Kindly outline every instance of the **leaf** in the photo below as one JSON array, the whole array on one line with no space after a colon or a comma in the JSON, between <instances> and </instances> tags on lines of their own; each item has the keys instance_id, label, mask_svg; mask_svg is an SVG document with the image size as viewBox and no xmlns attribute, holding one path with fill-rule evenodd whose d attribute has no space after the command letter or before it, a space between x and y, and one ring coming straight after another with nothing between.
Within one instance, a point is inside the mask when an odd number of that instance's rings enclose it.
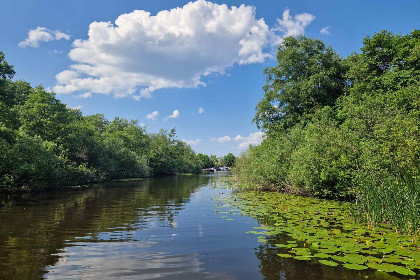
<instances>
[{"instance_id":1,"label":"leaf","mask_svg":"<svg viewBox=\"0 0 420 280\"><path fill-rule=\"evenodd\" d=\"M405 275L416 276L416 273L411 270L410 269L399 266L394 269L395 272L401 274L401 275Z\"/></svg>"},{"instance_id":2,"label":"leaf","mask_svg":"<svg viewBox=\"0 0 420 280\"><path fill-rule=\"evenodd\" d=\"M346 264L343 264L343 268L344 267L348 269L357 270L363 270L369 268L363 265L355 264L344 263Z\"/></svg>"},{"instance_id":3,"label":"leaf","mask_svg":"<svg viewBox=\"0 0 420 280\"><path fill-rule=\"evenodd\" d=\"M324 260L319 260L320 263L328 266L334 266L334 267L338 265L338 263L332 261Z\"/></svg>"},{"instance_id":4,"label":"leaf","mask_svg":"<svg viewBox=\"0 0 420 280\"><path fill-rule=\"evenodd\" d=\"M314 255L314 257L321 258L328 258L332 257L328 254L322 253L318 253Z\"/></svg>"},{"instance_id":5,"label":"leaf","mask_svg":"<svg viewBox=\"0 0 420 280\"><path fill-rule=\"evenodd\" d=\"M389 272L393 272L394 270L397 266L393 265L394 264L382 263L367 263L367 266L370 268L375 269L380 271Z\"/></svg>"}]
</instances>

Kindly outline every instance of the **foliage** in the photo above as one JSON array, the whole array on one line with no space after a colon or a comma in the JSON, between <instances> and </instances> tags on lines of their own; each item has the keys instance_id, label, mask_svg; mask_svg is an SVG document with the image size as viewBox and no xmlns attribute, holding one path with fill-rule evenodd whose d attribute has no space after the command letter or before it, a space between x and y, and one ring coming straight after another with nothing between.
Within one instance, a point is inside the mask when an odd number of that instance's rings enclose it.
<instances>
[{"instance_id":1,"label":"foliage","mask_svg":"<svg viewBox=\"0 0 420 280\"><path fill-rule=\"evenodd\" d=\"M209 156L201 153L198 153L197 156L197 158L199 162L201 168L210 168L214 166L213 164L212 166L212 161L211 161Z\"/></svg>"},{"instance_id":2,"label":"foliage","mask_svg":"<svg viewBox=\"0 0 420 280\"><path fill-rule=\"evenodd\" d=\"M222 160L222 164L223 166L232 167L234 166L236 161L236 157L231 153L229 153L223 157Z\"/></svg>"},{"instance_id":3,"label":"foliage","mask_svg":"<svg viewBox=\"0 0 420 280\"><path fill-rule=\"evenodd\" d=\"M82 184L106 180L183 173L199 173L202 167L200 159L187 143L176 139L175 129L169 132L149 133L135 121L131 121L119 118L109 121L99 114L84 117L79 110L71 109L56 98L54 92L49 92L41 86L33 88L24 81L12 81L14 70L5 59L4 54L0 52L0 150L0 192L53 188L65 185ZM211 164L211 159L206 156Z\"/></svg>"},{"instance_id":4,"label":"foliage","mask_svg":"<svg viewBox=\"0 0 420 280\"><path fill-rule=\"evenodd\" d=\"M420 202L420 111L420 30L413 30L409 35L395 35L387 31L382 31L364 39L360 54L354 53L341 61L330 48L325 48L320 42L302 37L287 39L278 52L278 66L266 69L267 79L264 96L258 105L255 120L259 126L266 130L267 136L261 145L252 147L242 154L236 168L236 175L243 185L274 188L322 197L344 199L353 199L357 201L359 218L370 223L389 222L401 231L414 233L420 230L419 208ZM306 86L318 76L327 77L321 87ZM321 63L327 56L329 63ZM322 64L311 63L311 58Z\"/></svg>"},{"instance_id":5,"label":"foliage","mask_svg":"<svg viewBox=\"0 0 420 280\"><path fill-rule=\"evenodd\" d=\"M330 47L326 47L322 41L300 36L296 38L292 37L287 37L279 48L277 54L277 58L278 66L265 68L266 84L263 89L265 93L256 108L257 112L254 119L258 127L268 130L273 127L278 128L290 128L307 115L313 113L316 108L329 105L333 105L336 99L343 94L345 82L344 75L344 66L338 54Z\"/></svg>"},{"instance_id":6,"label":"foliage","mask_svg":"<svg viewBox=\"0 0 420 280\"><path fill-rule=\"evenodd\" d=\"M395 232L387 224L380 224L373 229L365 224L355 223L350 214L354 205L348 202L341 202L293 195L276 192L263 192L250 191L246 192L240 192L228 198L220 197L221 201L226 209L222 213L241 215L246 215L256 218L263 227L255 227L256 231L249 231L250 234L258 234L260 242L267 243L276 250L281 258L292 258L303 261L315 261L328 266L336 266L341 265L346 268L356 270L361 270L369 268L388 272L398 275L406 275L415 276L420 269L420 263L419 240L409 235L402 235Z\"/></svg>"}]
</instances>

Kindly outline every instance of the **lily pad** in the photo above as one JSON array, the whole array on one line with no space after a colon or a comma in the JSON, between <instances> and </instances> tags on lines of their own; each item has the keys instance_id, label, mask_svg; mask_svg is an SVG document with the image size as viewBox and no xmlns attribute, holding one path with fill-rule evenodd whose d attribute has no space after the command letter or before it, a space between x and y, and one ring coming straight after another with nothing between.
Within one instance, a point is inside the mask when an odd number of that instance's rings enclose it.
<instances>
[{"instance_id":1,"label":"lily pad","mask_svg":"<svg viewBox=\"0 0 420 280\"><path fill-rule=\"evenodd\" d=\"M355 264L344 263L346 264L343 264L343 268L344 267L348 269L357 270L363 270L369 268L363 265Z\"/></svg>"},{"instance_id":2,"label":"lily pad","mask_svg":"<svg viewBox=\"0 0 420 280\"><path fill-rule=\"evenodd\" d=\"M286 255L295 255L294 258L298 260L310 260L314 257L320 259L320 263L324 262L343 263L344 267L357 270L367 269L367 266L378 271L393 272L398 268L400 275L411 275L420 269L420 239L394 232L391 227L384 225L378 225L373 228L355 222L350 214L351 204L346 202L342 203L335 201L304 197L273 192L258 192L248 191L234 195L231 204L240 209L244 215L248 215L257 219L263 226L263 231L250 232L267 236L269 240L287 240L273 246L290 250Z\"/></svg>"},{"instance_id":3,"label":"lily pad","mask_svg":"<svg viewBox=\"0 0 420 280\"><path fill-rule=\"evenodd\" d=\"M375 269L380 271L389 272L393 272L396 267L395 265L386 263L367 263L367 266L370 268Z\"/></svg>"},{"instance_id":4,"label":"lily pad","mask_svg":"<svg viewBox=\"0 0 420 280\"><path fill-rule=\"evenodd\" d=\"M296 244L275 244L276 247L281 248L293 248L297 246Z\"/></svg>"},{"instance_id":5,"label":"lily pad","mask_svg":"<svg viewBox=\"0 0 420 280\"><path fill-rule=\"evenodd\" d=\"M332 261L324 260L319 260L320 263L328 266L336 266L339 264L337 263Z\"/></svg>"},{"instance_id":6,"label":"lily pad","mask_svg":"<svg viewBox=\"0 0 420 280\"><path fill-rule=\"evenodd\" d=\"M314 255L314 257L321 258L328 258L332 257L328 254L322 253L318 253Z\"/></svg>"},{"instance_id":7,"label":"lily pad","mask_svg":"<svg viewBox=\"0 0 420 280\"><path fill-rule=\"evenodd\" d=\"M400 274L403 275L416 276L416 273L411 270L410 269L399 266L394 269L395 272Z\"/></svg>"}]
</instances>

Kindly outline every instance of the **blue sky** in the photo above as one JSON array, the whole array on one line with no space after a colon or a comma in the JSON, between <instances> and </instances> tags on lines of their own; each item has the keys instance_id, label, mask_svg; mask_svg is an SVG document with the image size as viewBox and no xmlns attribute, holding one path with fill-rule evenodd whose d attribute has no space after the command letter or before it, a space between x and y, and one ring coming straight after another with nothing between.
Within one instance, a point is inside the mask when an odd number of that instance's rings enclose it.
<instances>
[{"instance_id":1,"label":"blue sky","mask_svg":"<svg viewBox=\"0 0 420 280\"><path fill-rule=\"evenodd\" d=\"M257 143L260 133L251 121L255 112L255 106L263 94L262 87L265 81L263 69L276 63L270 56L285 35L305 34L310 37L322 39L343 57L360 49L363 37L383 29L405 34L420 26L420 1L277 1L201 1L188 4L188 1L92 0L86 1L2 0L0 11L0 50L4 52L9 63L13 64L17 73L15 79L23 79L34 85L41 84L60 93L57 97L72 108L79 107L83 114L102 113L108 118L120 117L140 120L151 132L176 127L178 137L189 141L195 151L221 156L231 151L237 155L250 143ZM157 117L146 118L157 110ZM132 12L136 10L143 10L151 14ZM168 12L155 15L164 9ZM120 17L118 24L114 21Z\"/></svg>"}]
</instances>

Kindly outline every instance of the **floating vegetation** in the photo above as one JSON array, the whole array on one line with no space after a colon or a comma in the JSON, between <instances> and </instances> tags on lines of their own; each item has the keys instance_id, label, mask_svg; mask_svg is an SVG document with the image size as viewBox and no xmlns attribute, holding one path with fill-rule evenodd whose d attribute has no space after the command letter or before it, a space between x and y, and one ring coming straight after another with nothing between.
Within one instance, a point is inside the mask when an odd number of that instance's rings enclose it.
<instances>
[{"instance_id":1,"label":"floating vegetation","mask_svg":"<svg viewBox=\"0 0 420 280\"><path fill-rule=\"evenodd\" d=\"M322 259L318 261L321 262L319 263L329 266L338 266L338 263L331 261Z\"/></svg>"},{"instance_id":2,"label":"floating vegetation","mask_svg":"<svg viewBox=\"0 0 420 280\"><path fill-rule=\"evenodd\" d=\"M371 228L366 225L355 223L350 214L351 204L334 201L317 199L272 192L258 192L251 191L237 193L230 197L220 197L224 207L230 208L230 214L237 209L241 209L241 215L247 215L255 218L264 226L253 228L257 230L247 232L251 234L257 234L259 242L268 242L267 237L280 237L268 239L277 241L270 245L278 250L278 256L282 258L291 258L302 261L314 261L327 266L340 266L353 270L364 270L371 269L401 276L416 276L420 271L420 247L419 236L402 235L393 231L391 227L384 225Z\"/></svg>"}]
</instances>

